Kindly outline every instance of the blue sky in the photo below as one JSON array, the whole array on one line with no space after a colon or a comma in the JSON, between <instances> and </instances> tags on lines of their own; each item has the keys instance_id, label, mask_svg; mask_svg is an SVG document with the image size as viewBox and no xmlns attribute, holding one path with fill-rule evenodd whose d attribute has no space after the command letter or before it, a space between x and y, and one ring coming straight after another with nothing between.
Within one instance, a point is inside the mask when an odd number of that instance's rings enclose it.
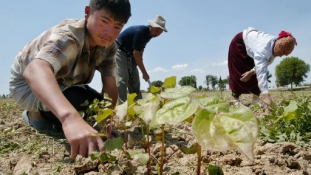
<instances>
[{"instance_id":1,"label":"blue sky","mask_svg":"<svg viewBox=\"0 0 311 175\"><path fill-rule=\"evenodd\" d=\"M173 76L177 76L177 82L181 77L193 75L197 77L197 85L201 85L206 88L204 81L206 75L213 75L224 78L228 77L227 59L228 47L232 38L239 32L248 27L254 27L275 36L282 30L286 30L292 33L297 40L298 45L295 49L289 56L294 56L300 58L310 65L311 20L311 0L299 0L295 1L291 0L274 1L264 0L250 0L252 1L240 0L233 1L227 0L197 0L193 1L185 0L160 0L156 1L146 0L131 0L132 11L132 15L124 29L133 25L148 25L147 20L152 20L158 14L166 18L168 32L163 34L157 38L152 39L148 44L145 50L144 59L145 66L150 76L151 81L159 80L163 81L166 77ZM0 68L0 95L5 94L9 94L8 85L10 74L10 68L17 53L28 42L37 36L45 30L55 25L63 19L72 18L84 18L84 7L88 4L89 0L55 0L51 1L43 0L17 0L15 1L0 1L0 16L2 17L0 37L1 38L0 45L1 61ZM275 67L285 57L277 57L273 64L269 66L269 71L273 74L271 87L274 86L275 76L274 78ZM101 89L100 77L97 73L91 84L92 87L98 90ZM147 90L148 83L141 79L141 89ZM311 83L311 72L309 72L305 83Z\"/></svg>"}]
</instances>

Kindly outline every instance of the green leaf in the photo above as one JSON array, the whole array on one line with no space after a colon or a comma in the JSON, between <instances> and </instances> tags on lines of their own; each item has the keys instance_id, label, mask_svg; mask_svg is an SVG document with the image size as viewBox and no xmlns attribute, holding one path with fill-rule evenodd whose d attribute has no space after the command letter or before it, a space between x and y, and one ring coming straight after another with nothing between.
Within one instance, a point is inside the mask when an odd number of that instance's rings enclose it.
<instances>
[{"instance_id":1,"label":"green leaf","mask_svg":"<svg viewBox=\"0 0 311 175\"><path fill-rule=\"evenodd\" d=\"M93 104L98 105L99 104L99 100L96 98L93 100Z\"/></svg>"},{"instance_id":2,"label":"green leaf","mask_svg":"<svg viewBox=\"0 0 311 175\"><path fill-rule=\"evenodd\" d=\"M194 91L197 90L191 86L183 86L180 88L169 88L164 90L166 91L161 92L160 95L162 98L167 99L175 99L183 97L188 96Z\"/></svg>"},{"instance_id":3,"label":"green leaf","mask_svg":"<svg viewBox=\"0 0 311 175\"><path fill-rule=\"evenodd\" d=\"M96 104L90 104L88 109L91 109L89 110L97 112L99 110L99 106Z\"/></svg>"},{"instance_id":4,"label":"green leaf","mask_svg":"<svg viewBox=\"0 0 311 175\"><path fill-rule=\"evenodd\" d=\"M157 93L161 91L161 88L153 86L150 87L150 92L153 93Z\"/></svg>"},{"instance_id":5,"label":"green leaf","mask_svg":"<svg viewBox=\"0 0 311 175\"><path fill-rule=\"evenodd\" d=\"M188 149L186 146L182 146L181 149L182 152L186 154L193 154L197 153L197 147L195 142L193 145L191 145Z\"/></svg>"},{"instance_id":6,"label":"green leaf","mask_svg":"<svg viewBox=\"0 0 311 175\"><path fill-rule=\"evenodd\" d=\"M172 76L167 78L164 80L164 82L162 86L164 89L171 88L172 88L176 86L176 76Z\"/></svg>"},{"instance_id":7,"label":"green leaf","mask_svg":"<svg viewBox=\"0 0 311 175\"><path fill-rule=\"evenodd\" d=\"M11 127L4 129L3 133L5 134L9 134L8 133L13 131L13 128L9 128Z\"/></svg>"},{"instance_id":8,"label":"green leaf","mask_svg":"<svg viewBox=\"0 0 311 175\"><path fill-rule=\"evenodd\" d=\"M113 113L113 110L108 108L104 109L103 109L101 114L98 114L96 118L97 123L99 123L108 117Z\"/></svg>"},{"instance_id":9,"label":"green leaf","mask_svg":"<svg viewBox=\"0 0 311 175\"><path fill-rule=\"evenodd\" d=\"M87 100L85 100L84 103L80 104L80 106L88 106L89 105L89 101Z\"/></svg>"},{"instance_id":10,"label":"green leaf","mask_svg":"<svg viewBox=\"0 0 311 175\"><path fill-rule=\"evenodd\" d=\"M147 125L153 119L156 113L159 108L160 102L160 98L153 98L149 101L146 101L146 103L141 103L141 106L135 106L134 109L138 115L139 118L143 119L143 120Z\"/></svg>"},{"instance_id":11,"label":"green leaf","mask_svg":"<svg viewBox=\"0 0 311 175\"><path fill-rule=\"evenodd\" d=\"M157 163L156 162L156 166L157 174L160 175L161 175L160 165Z\"/></svg>"},{"instance_id":12,"label":"green leaf","mask_svg":"<svg viewBox=\"0 0 311 175\"><path fill-rule=\"evenodd\" d=\"M199 144L205 149L223 151L228 150L233 148L243 153L246 157L252 161L254 160L253 153L253 147L256 141L258 134L258 129L257 120L255 116L252 111L248 107L241 106L236 109L231 109L230 113L226 113L222 112L216 115L215 112L209 111L205 109L201 110L196 117L193 122L192 128L194 136Z\"/></svg>"},{"instance_id":13,"label":"green leaf","mask_svg":"<svg viewBox=\"0 0 311 175\"><path fill-rule=\"evenodd\" d=\"M133 94L129 94L128 97L127 102L128 100L128 106L129 106L135 103L135 99L137 95L136 93L131 93Z\"/></svg>"},{"instance_id":14,"label":"green leaf","mask_svg":"<svg viewBox=\"0 0 311 175\"><path fill-rule=\"evenodd\" d=\"M241 106L237 111L233 111L232 113L221 113L225 115L221 115L217 118L220 121L216 123L219 128L220 126L224 128L226 132L226 135L224 136L229 138L228 143L229 141L230 146L242 153L249 159L252 161L254 160L253 153L253 147L256 141L258 134L258 129L257 120L255 116L251 110L249 108Z\"/></svg>"},{"instance_id":15,"label":"green leaf","mask_svg":"<svg viewBox=\"0 0 311 175\"><path fill-rule=\"evenodd\" d=\"M90 155L90 157L92 161L97 160L100 158L101 154L100 152L92 152Z\"/></svg>"},{"instance_id":16,"label":"green leaf","mask_svg":"<svg viewBox=\"0 0 311 175\"><path fill-rule=\"evenodd\" d=\"M210 105L205 107L205 109L213 111L217 113L222 112L229 112L229 103L218 103L220 104L216 104Z\"/></svg>"},{"instance_id":17,"label":"green leaf","mask_svg":"<svg viewBox=\"0 0 311 175\"><path fill-rule=\"evenodd\" d=\"M128 109L128 101L125 101L123 104L119 105L118 104L115 108L115 114L119 119L119 121L122 121L125 116L127 115Z\"/></svg>"},{"instance_id":18,"label":"green leaf","mask_svg":"<svg viewBox=\"0 0 311 175\"><path fill-rule=\"evenodd\" d=\"M137 102L138 105L142 105L149 102L157 100L159 97L158 95L155 95L151 93L147 93L144 97L143 99L139 99Z\"/></svg>"},{"instance_id":19,"label":"green leaf","mask_svg":"<svg viewBox=\"0 0 311 175\"><path fill-rule=\"evenodd\" d=\"M129 148L133 148L135 145L136 144L135 141L130 134L128 135L127 144Z\"/></svg>"},{"instance_id":20,"label":"green leaf","mask_svg":"<svg viewBox=\"0 0 311 175\"><path fill-rule=\"evenodd\" d=\"M224 173L222 169L221 168L221 167L209 164L208 167L208 171L209 175L224 175Z\"/></svg>"},{"instance_id":21,"label":"green leaf","mask_svg":"<svg viewBox=\"0 0 311 175\"><path fill-rule=\"evenodd\" d=\"M199 102L200 106L205 107L211 105L222 103L223 103L227 102L223 100L216 96L212 96L208 97L202 97L197 99Z\"/></svg>"},{"instance_id":22,"label":"green leaf","mask_svg":"<svg viewBox=\"0 0 311 175\"><path fill-rule=\"evenodd\" d=\"M107 101L102 100L102 101L99 102L100 106L103 108L109 108L107 107L111 106L112 103L111 102L107 100Z\"/></svg>"},{"instance_id":23,"label":"green leaf","mask_svg":"<svg viewBox=\"0 0 311 175\"><path fill-rule=\"evenodd\" d=\"M100 161L100 162L104 163L102 162L115 162L117 160L116 156L114 156L104 152L104 153L101 154Z\"/></svg>"},{"instance_id":24,"label":"green leaf","mask_svg":"<svg viewBox=\"0 0 311 175\"><path fill-rule=\"evenodd\" d=\"M131 104L133 105L128 106L127 113L127 115L131 117L135 117L136 114L134 110L135 104Z\"/></svg>"},{"instance_id":25,"label":"green leaf","mask_svg":"<svg viewBox=\"0 0 311 175\"><path fill-rule=\"evenodd\" d=\"M116 150L114 149L119 149L123 146L124 142L123 138L120 137L116 138L109 139L105 142L105 146L106 150L111 151Z\"/></svg>"},{"instance_id":26,"label":"green leaf","mask_svg":"<svg viewBox=\"0 0 311 175\"><path fill-rule=\"evenodd\" d=\"M168 124L173 125L183 121L189 117L197 111L198 105L197 103L191 103L191 98L189 97L184 97L174 100L170 101L162 106L156 113L150 123L150 128L164 124Z\"/></svg>"},{"instance_id":27,"label":"green leaf","mask_svg":"<svg viewBox=\"0 0 311 175\"><path fill-rule=\"evenodd\" d=\"M215 124L214 123L215 118L215 114L214 112L203 109L197 115L193 121L192 126L193 130L193 134L200 145L204 148L212 150L217 150L219 151L223 150L227 150L229 146L228 145L226 141L221 137L220 138L216 138L217 135L225 135L225 130L222 128L216 128Z\"/></svg>"},{"instance_id":28,"label":"green leaf","mask_svg":"<svg viewBox=\"0 0 311 175\"><path fill-rule=\"evenodd\" d=\"M128 150L128 152L133 159L134 160L139 161L140 164L145 165L146 165L149 159L149 155L146 153L144 153L136 151Z\"/></svg>"},{"instance_id":29,"label":"green leaf","mask_svg":"<svg viewBox=\"0 0 311 175\"><path fill-rule=\"evenodd\" d=\"M302 115L301 110L298 109L297 102L295 101L290 101L289 105L284 108L284 112L283 115L286 122L289 122L291 120L297 119L298 117Z\"/></svg>"},{"instance_id":30,"label":"green leaf","mask_svg":"<svg viewBox=\"0 0 311 175\"><path fill-rule=\"evenodd\" d=\"M105 152L92 152L90 155L91 160L94 161L94 160L98 160L102 163L107 162L112 162L116 161L116 157Z\"/></svg>"}]
</instances>

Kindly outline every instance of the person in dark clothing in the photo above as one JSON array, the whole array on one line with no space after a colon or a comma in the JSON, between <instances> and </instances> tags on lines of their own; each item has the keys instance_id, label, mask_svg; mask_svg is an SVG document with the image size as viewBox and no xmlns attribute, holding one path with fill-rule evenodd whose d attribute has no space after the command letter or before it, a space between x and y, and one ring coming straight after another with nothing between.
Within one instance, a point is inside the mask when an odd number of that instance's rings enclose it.
<instances>
[{"instance_id":1,"label":"person in dark clothing","mask_svg":"<svg viewBox=\"0 0 311 175\"><path fill-rule=\"evenodd\" d=\"M129 93L137 93L136 100L142 98L140 90L140 84L139 73L137 67L138 66L143 75L143 79L149 82L149 75L146 70L143 61L143 55L144 49L149 41L153 38L161 35L163 31L167 32L167 29L165 27L166 20L161 16L157 15L154 20L148 20L149 26L142 25L132 26L124 30L119 36L116 41L118 48L116 56L116 79L118 91L118 104L124 103L127 99L127 89Z\"/></svg>"}]
</instances>

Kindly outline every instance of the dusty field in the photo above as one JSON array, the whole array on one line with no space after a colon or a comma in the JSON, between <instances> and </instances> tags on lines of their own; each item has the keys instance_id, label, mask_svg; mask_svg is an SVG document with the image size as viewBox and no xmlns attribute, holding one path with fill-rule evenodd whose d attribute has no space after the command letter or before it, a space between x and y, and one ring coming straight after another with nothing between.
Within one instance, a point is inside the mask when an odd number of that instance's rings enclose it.
<instances>
[{"instance_id":1,"label":"dusty field","mask_svg":"<svg viewBox=\"0 0 311 175\"><path fill-rule=\"evenodd\" d=\"M146 174L147 170L145 165L141 165L136 161L126 159L124 155L119 151L110 152L117 157L117 161L109 163L101 164L97 161L90 161L89 159L79 158L75 161L69 160L69 155L68 144L61 132L44 133L40 133L34 129L24 124L21 118L21 114L23 110L8 100L4 101L0 101L0 168L0 174L8 175L13 174L19 175L34 174L43 175L58 174L62 175L67 174L86 174L90 175L101 174ZM244 175L253 174L260 175L264 174L271 175L307 175L311 174L311 147L301 147L292 143L269 143L258 140L254 147L255 161L251 162L243 155L235 151L220 152L202 151L202 163L201 174L208 174L207 169L208 164L216 165L221 167L225 174L230 175ZM164 168L164 174L179 174L183 175L196 174L197 158L196 154L192 154L188 155L178 151L173 154ZM171 155L174 151L183 146L188 146L193 144L194 140L190 132L190 125L182 124L172 128L166 128L166 156ZM151 150L155 158L159 158L161 144L153 141ZM130 133L137 138L142 137L138 126L134 126L130 129ZM258 118L264 117L265 111L255 108L254 112ZM241 101L245 104L250 103L250 95L243 95ZM280 97L279 92L274 92L271 97L277 102ZM226 91L223 96L230 99L230 94ZM156 174L155 165L153 161L152 169ZM140 146L134 149L141 150ZM305 92L311 94L311 91Z\"/></svg>"}]
</instances>

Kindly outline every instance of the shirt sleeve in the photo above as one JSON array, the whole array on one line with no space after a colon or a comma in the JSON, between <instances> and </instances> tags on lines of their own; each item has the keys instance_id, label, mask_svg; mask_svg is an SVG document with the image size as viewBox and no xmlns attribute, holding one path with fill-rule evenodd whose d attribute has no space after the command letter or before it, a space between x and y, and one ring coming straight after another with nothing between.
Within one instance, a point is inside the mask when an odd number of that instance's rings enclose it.
<instances>
[{"instance_id":1,"label":"shirt sleeve","mask_svg":"<svg viewBox=\"0 0 311 175\"><path fill-rule=\"evenodd\" d=\"M268 83L267 78L268 66L271 62L269 61L273 61L273 57L272 53L273 45L276 39L277 38L273 36L260 31L254 30L248 30L244 35L243 39L246 46L247 54L254 59L255 66L254 69L256 73L258 84L260 90L262 94L268 93Z\"/></svg>"},{"instance_id":2,"label":"shirt sleeve","mask_svg":"<svg viewBox=\"0 0 311 175\"><path fill-rule=\"evenodd\" d=\"M74 65L77 55L78 57L79 49L75 40L71 37L67 35L57 34L52 34L48 40L45 43L36 56L36 58L44 60L50 63L53 68L55 77L57 78L61 78L67 75L71 70Z\"/></svg>"},{"instance_id":3,"label":"shirt sleeve","mask_svg":"<svg viewBox=\"0 0 311 175\"><path fill-rule=\"evenodd\" d=\"M260 90L262 94L268 93L268 89L267 72L267 67L268 65L266 60L261 58L263 57L259 55L255 55L254 57L255 67L256 76L258 81L258 85Z\"/></svg>"}]
</instances>

